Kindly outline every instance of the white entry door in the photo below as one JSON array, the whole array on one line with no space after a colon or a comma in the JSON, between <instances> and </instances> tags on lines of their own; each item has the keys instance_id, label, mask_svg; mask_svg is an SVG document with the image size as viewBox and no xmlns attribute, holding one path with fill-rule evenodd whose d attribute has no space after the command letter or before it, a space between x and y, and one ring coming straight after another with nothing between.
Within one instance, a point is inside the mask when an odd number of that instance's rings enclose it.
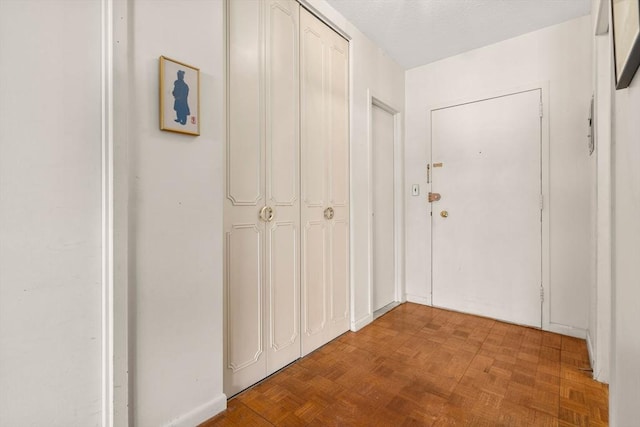
<instances>
[{"instance_id":1,"label":"white entry door","mask_svg":"<svg viewBox=\"0 0 640 427\"><path fill-rule=\"evenodd\" d=\"M373 310L377 310L395 301L395 264L394 221L394 118L393 114L373 103L372 108L372 123L373 207L372 217L373 227L373 255L372 259L373 281Z\"/></svg>"},{"instance_id":2,"label":"white entry door","mask_svg":"<svg viewBox=\"0 0 640 427\"><path fill-rule=\"evenodd\" d=\"M541 90L532 90L431 111L432 141L432 192L441 194L441 200L432 202L432 305L541 328L541 252L542 248L541 195Z\"/></svg>"}]
</instances>

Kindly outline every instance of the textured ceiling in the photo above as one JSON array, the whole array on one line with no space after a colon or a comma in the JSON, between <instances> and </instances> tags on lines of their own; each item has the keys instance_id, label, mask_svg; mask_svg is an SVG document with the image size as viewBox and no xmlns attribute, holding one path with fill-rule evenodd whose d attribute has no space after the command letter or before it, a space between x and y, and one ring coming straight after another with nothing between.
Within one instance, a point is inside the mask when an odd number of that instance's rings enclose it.
<instances>
[{"instance_id":1,"label":"textured ceiling","mask_svg":"<svg viewBox=\"0 0 640 427\"><path fill-rule=\"evenodd\" d=\"M415 67L555 24L586 15L590 13L590 0L326 0L329 4L342 14L400 65L406 69Z\"/></svg>"}]
</instances>

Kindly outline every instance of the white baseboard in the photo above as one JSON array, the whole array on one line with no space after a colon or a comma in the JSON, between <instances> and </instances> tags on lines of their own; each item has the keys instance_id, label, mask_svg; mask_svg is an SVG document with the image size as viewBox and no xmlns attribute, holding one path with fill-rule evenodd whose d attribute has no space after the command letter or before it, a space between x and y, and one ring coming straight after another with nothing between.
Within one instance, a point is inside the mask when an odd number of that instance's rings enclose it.
<instances>
[{"instance_id":1,"label":"white baseboard","mask_svg":"<svg viewBox=\"0 0 640 427\"><path fill-rule=\"evenodd\" d=\"M369 314L356 321L351 321L351 330L352 332L356 332L363 328L369 324L373 321L373 314Z\"/></svg>"},{"instance_id":2,"label":"white baseboard","mask_svg":"<svg viewBox=\"0 0 640 427\"><path fill-rule=\"evenodd\" d=\"M426 297L408 294L406 294L406 301L408 302L415 303L423 305L432 306L431 296Z\"/></svg>"},{"instance_id":3,"label":"white baseboard","mask_svg":"<svg viewBox=\"0 0 640 427\"><path fill-rule=\"evenodd\" d=\"M587 333L586 329L573 327L566 325L554 323L549 323L547 330L553 332L582 339L587 339Z\"/></svg>"},{"instance_id":4,"label":"white baseboard","mask_svg":"<svg viewBox=\"0 0 640 427\"><path fill-rule=\"evenodd\" d=\"M227 405L227 396L223 393L214 399L177 418L165 425L165 427L194 427L213 417L226 409Z\"/></svg>"}]
</instances>

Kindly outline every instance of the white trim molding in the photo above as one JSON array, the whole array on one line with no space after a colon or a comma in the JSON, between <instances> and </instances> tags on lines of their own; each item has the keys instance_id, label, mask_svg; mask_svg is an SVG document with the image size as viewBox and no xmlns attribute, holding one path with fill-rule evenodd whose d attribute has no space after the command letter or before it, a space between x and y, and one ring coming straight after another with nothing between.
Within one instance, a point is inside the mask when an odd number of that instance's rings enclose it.
<instances>
[{"instance_id":1,"label":"white trim molding","mask_svg":"<svg viewBox=\"0 0 640 427\"><path fill-rule=\"evenodd\" d=\"M428 306L432 306L431 296L426 297L408 294L406 294L406 300L407 302L419 304Z\"/></svg>"},{"instance_id":2,"label":"white trim molding","mask_svg":"<svg viewBox=\"0 0 640 427\"><path fill-rule=\"evenodd\" d=\"M191 427L196 426L213 417L226 409L227 405L227 396L223 393L212 400L165 424L165 427Z\"/></svg>"},{"instance_id":3,"label":"white trim molding","mask_svg":"<svg viewBox=\"0 0 640 427\"><path fill-rule=\"evenodd\" d=\"M110 427L114 425L114 414L113 399L114 385L113 346L113 292L114 288L113 275L113 130L113 38L113 0L102 0L102 49L101 53L102 63L101 89L102 107L101 151L102 185L102 282L102 427Z\"/></svg>"},{"instance_id":4,"label":"white trim molding","mask_svg":"<svg viewBox=\"0 0 640 427\"><path fill-rule=\"evenodd\" d=\"M587 330L583 328L579 328L567 325L550 322L547 327L544 327L544 330L564 335L582 339L587 339Z\"/></svg>"},{"instance_id":5,"label":"white trim molding","mask_svg":"<svg viewBox=\"0 0 640 427\"><path fill-rule=\"evenodd\" d=\"M608 34L609 30L609 23L610 19L609 14L609 0L597 0L598 3L597 14L595 22L595 35L603 35Z\"/></svg>"},{"instance_id":6,"label":"white trim molding","mask_svg":"<svg viewBox=\"0 0 640 427\"><path fill-rule=\"evenodd\" d=\"M352 37L338 25L332 20L320 11L317 7L313 6L309 0L296 0L299 4L310 12L323 22L334 31L344 38L348 41L351 41Z\"/></svg>"},{"instance_id":7,"label":"white trim molding","mask_svg":"<svg viewBox=\"0 0 640 427\"><path fill-rule=\"evenodd\" d=\"M351 324L351 329L349 329L353 332L356 332L360 330L369 324L373 321L373 315L370 313L363 317L358 320L352 321Z\"/></svg>"},{"instance_id":8,"label":"white trim molding","mask_svg":"<svg viewBox=\"0 0 640 427\"><path fill-rule=\"evenodd\" d=\"M102 160L102 338L102 426L107 427L131 425L129 343L129 300L128 295L129 271L128 267L129 187L129 156L128 152L129 130L128 124L130 76L128 70L130 59L128 47L129 22L128 22L130 2L126 0L101 0L102 14Z\"/></svg>"},{"instance_id":9,"label":"white trim molding","mask_svg":"<svg viewBox=\"0 0 640 427\"><path fill-rule=\"evenodd\" d=\"M595 371L595 360L594 355L595 355L593 343L589 330L585 330L586 336L586 343L589 357L590 365Z\"/></svg>"}]
</instances>

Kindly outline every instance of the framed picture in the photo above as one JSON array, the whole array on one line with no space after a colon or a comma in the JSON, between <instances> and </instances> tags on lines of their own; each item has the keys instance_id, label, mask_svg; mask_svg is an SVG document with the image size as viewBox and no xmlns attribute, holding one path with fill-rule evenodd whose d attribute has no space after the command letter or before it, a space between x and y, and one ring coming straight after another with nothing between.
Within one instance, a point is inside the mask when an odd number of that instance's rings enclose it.
<instances>
[{"instance_id":1,"label":"framed picture","mask_svg":"<svg viewBox=\"0 0 640 427\"><path fill-rule=\"evenodd\" d=\"M612 9L613 32L615 61L616 89L623 89L629 86L640 63L640 0L611 0Z\"/></svg>"},{"instance_id":2,"label":"framed picture","mask_svg":"<svg viewBox=\"0 0 640 427\"><path fill-rule=\"evenodd\" d=\"M160 129L175 132L192 135L200 135L200 69L160 55L159 62L160 120Z\"/></svg>"}]
</instances>

